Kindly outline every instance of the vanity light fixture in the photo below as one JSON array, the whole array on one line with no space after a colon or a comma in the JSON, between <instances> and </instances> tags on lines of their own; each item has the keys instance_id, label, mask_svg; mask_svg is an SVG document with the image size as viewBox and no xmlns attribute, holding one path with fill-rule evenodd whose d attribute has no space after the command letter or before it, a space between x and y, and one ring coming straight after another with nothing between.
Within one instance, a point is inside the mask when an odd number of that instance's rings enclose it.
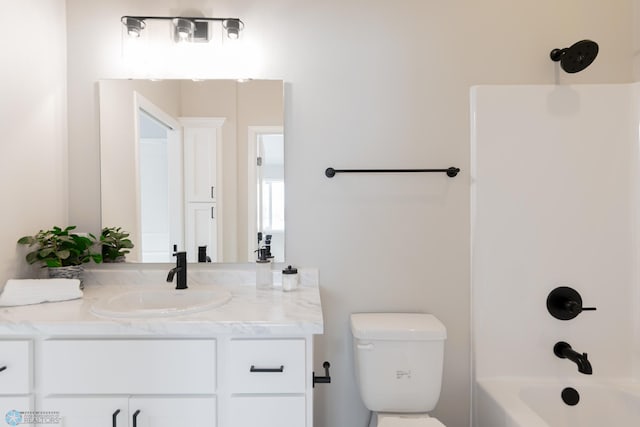
<instances>
[{"instance_id":1,"label":"vanity light fixture","mask_svg":"<svg viewBox=\"0 0 640 427\"><path fill-rule=\"evenodd\" d=\"M146 26L146 21L151 20L168 20L172 22L173 26L173 30L174 40L178 42L183 41L209 41L209 22L220 22L229 39L238 39L241 31L244 29L244 23L238 18L218 18L196 17L172 17L150 16L121 16L121 22L126 27L129 37L140 37L142 31Z\"/></svg>"}]
</instances>

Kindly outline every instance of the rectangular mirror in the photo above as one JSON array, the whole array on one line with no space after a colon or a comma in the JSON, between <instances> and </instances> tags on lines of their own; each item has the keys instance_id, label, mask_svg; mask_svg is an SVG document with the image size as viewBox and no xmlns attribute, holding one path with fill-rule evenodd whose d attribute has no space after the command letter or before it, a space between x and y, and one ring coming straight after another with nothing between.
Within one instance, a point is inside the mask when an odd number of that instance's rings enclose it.
<instances>
[{"instance_id":1,"label":"rectangular mirror","mask_svg":"<svg viewBox=\"0 0 640 427\"><path fill-rule=\"evenodd\" d=\"M203 81L181 80L100 80L99 85L100 121L102 227L120 227L129 232L135 246L125 260L136 262L173 262L174 249L187 251L189 261L246 262L255 260L258 247L269 246L274 262L284 262L284 144L283 123L284 109L283 82L276 80L207 80Z\"/></svg>"}]
</instances>

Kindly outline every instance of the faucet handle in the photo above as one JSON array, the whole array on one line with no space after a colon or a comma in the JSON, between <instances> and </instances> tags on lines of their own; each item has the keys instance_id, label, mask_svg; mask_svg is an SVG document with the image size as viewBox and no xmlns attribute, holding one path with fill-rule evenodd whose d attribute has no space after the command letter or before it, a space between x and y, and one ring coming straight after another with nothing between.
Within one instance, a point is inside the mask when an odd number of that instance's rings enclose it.
<instances>
[{"instance_id":1,"label":"faucet handle","mask_svg":"<svg viewBox=\"0 0 640 427\"><path fill-rule=\"evenodd\" d=\"M596 310L596 307L582 307L582 299L579 293L571 287L558 287L551 291L547 299L547 308L550 314L554 317L561 320L569 320L575 318L583 311L592 311Z\"/></svg>"},{"instance_id":2,"label":"faucet handle","mask_svg":"<svg viewBox=\"0 0 640 427\"><path fill-rule=\"evenodd\" d=\"M597 307L582 307L581 305L581 301L582 300L578 301L570 299L565 302L564 306L566 311L571 314L576 316L582 312L583 311L595 311Z\"/></svg>"}]
</instances>

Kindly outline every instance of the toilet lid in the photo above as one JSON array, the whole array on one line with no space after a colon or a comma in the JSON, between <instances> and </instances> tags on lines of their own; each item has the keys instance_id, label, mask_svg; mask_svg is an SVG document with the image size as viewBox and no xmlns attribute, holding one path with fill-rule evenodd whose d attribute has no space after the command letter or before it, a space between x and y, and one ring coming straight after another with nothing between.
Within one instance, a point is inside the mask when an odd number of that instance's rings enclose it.
<instances>
[{"instance_id":1,"label":"toilet lid","mask_svg":"<svg viewBox=\"0 0 640 427\"><path fill-rule=\"evenodd\" d=\"M432 417L417 417L397 415L386 415L380 416L379 414L377 427L447 427L437 419Z\"/></svg>"}]
</instances>

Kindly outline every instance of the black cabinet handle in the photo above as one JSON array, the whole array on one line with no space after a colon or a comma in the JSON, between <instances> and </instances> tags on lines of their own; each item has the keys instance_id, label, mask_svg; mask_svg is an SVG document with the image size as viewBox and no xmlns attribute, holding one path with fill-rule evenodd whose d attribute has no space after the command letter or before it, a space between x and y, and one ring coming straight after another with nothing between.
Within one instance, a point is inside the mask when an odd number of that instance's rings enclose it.
<instances>
[{"instance_id":1,"label":"black cabinet handle","mask_svg":"<svg viewBox=\"0 0 640 427\"><path fill-rule=\"evenodd\" d=\"M7 366L4 366L0 367L0 372L1 372L7 369Z\"/></svg>"},{"instance_id":2,"label":"black cabinet handle","mask_svg":"<svg viewBox=\"0 0 640 427\"><path fill-rule=\"evenodd\" d=\"M253 365L251 365L250 370L250 372L265 372L278 373L282 373L284 369L284 366L282 365L278 368L257 368Z\"/></svg>"},{"instance_id":3,"label":"black cabinet handle","mask_svg":"<svg viewBox=\"0 0 640 427\"><path fill-rule=\"evenodd\" d=\"M133 415L132 419L133 423L133 426L131 427L137 427L137 418L140 412L141 412L140 410L136 410Z\"/></svg>"},{"instance_id":4,"label":"black cabinet handle","mask_svg":"<svg viewBox=\"0 0 640 427\"><path fill-rule=\"evenodd\" d=\"M118 409L112 414L112 427L117 427L117 418L118 414L122 411L119 409Z\"/></svg>"}]
</instances>

